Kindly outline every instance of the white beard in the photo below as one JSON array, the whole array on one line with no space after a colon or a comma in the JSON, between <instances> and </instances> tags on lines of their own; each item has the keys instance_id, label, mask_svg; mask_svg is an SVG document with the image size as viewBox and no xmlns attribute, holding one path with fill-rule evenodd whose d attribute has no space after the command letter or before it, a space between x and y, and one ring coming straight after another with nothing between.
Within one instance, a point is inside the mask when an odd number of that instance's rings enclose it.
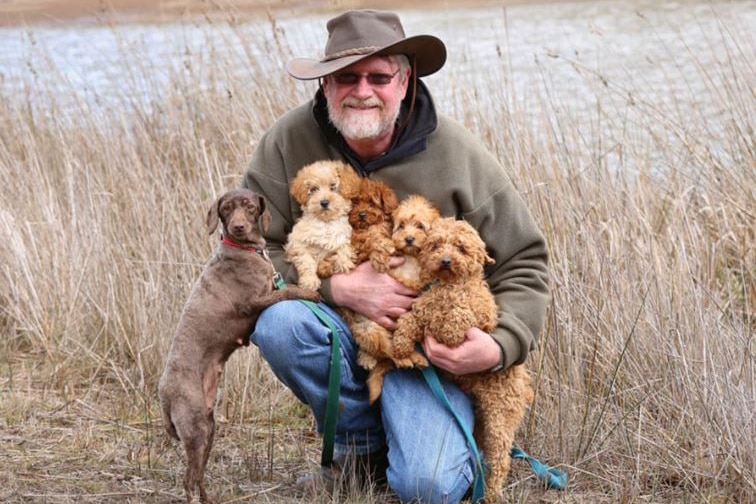
<instances>
[{"instance_id":1,"label":"white beard","mask_svg":"<svg viewBox=\"0 0 756 504\"><path fill-rule=\"evenodd\" d=\"M394 111L387 111L384 104L374 97L363 102L351 99L346 99L339 104L328 102L329 118L331 122L341 133L345 138L360 140L379 138L393 127L399 114L400 105ZM349 106L375 106L369 112L352 110Z\"/></svg>"}]
</instances>

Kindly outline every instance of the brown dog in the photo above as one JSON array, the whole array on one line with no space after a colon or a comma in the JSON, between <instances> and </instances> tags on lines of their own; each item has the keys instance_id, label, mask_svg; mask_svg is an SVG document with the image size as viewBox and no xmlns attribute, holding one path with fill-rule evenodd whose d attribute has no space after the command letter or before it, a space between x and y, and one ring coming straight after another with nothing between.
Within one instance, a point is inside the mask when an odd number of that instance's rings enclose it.
<instances>
[{"instance_id":1,"label":"brown dog","mask_svg":"<svg viewBox=\"0 0 756 504\"><path fill-rule=\"evenodd\" d=\"M247 189L237 189L227 192L211 205L207 215L207 228L211 235L222 222L223 239L190 293L177 327L159 384L159 392L164 424L169 435L181 441L186 451L187 465L184 482L187 503L195 502L195 489L199 490L200 503L209 503L204 484L204 473L213 441L215 428L214 409L217 387L226 361L235 350L249 343L249 337L260 312L265 308L279 301L299 298L319 300L317 293L295 287L279 290L274 289L274 268L267 256L263 234L270 222L270 214L262 197Z\"/></svg>"},{"instance_id":2,"label":"brown dog","mask_svg":"<svg viewBox=\"0 0 756 504\"><path fill-rule=\"evenodd\" d=\"M473 227L466 222L449 218L440 218L434 221L420 255L421 275L424 284L430 287L413 302L412 310L398 318L398 326L394 333L394 355L407 355L412 351L416 343L428 334L447 346L455 347L463 343L467 329L477 327L488 333L493 332L497 324L497 307L493 296L484 279L484 266L495 262L487 255L484 242ZM500 502L503 494L503 487L510 469L510 454L516 430L524 417L527 407L533 399L530 377L524 365L514 365L505 370L470 374L453 377L461 387L472 395L475 408L475 436L484 453L488 468L485 501L489 503Z\"/></svg>"}]
</instances>

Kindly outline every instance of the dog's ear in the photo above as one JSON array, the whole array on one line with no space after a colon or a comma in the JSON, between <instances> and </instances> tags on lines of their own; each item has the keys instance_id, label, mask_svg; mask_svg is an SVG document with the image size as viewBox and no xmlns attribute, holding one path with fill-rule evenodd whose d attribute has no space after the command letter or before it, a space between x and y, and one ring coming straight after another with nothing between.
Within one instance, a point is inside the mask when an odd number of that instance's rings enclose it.
<instances>
[{"instance_id":1,"label":"dog's ear","mask_svg":"<svg viewBox=\"0 0 756 504\"><path fill-rule=\"evenodd\" d=\"M270 211L268 210L266 201L263 196L258 196L258 202L260 210L260 215L259 219L261 228L263 232L267 232L270 226L272 218Z\"/></svg>"},{"instance_id":2,"label":"dog's ear","mask_svg":"<svg viewBox=\"0 0 756 504\"><path fill-rule=\"evenodd\" d=\"M339 176L339 192L346 198L350 199L357 196L359 193L361 177L357 173L351 166L343 162L341 165L337 167L337 172Z\"/></svg>"},{"instance_id":3,"label":"dog's ear","mask_svg":"<svg viewBox=\"0 0 756 504\"><path fill-rule=\"evenodd\" d=\"M300 206L306 205L308 193L307 187L302 174L298 174L290 183L290 193L293 198L298 202Z\"/></svg>"},{"instance_id":4,"label":"dog's ear","mask_svg":"<svg viewBox=\"0 0 756 504\"><path fill-rule=\"evenodd\" d=\"M208 232L208 235L212 235L217 228L219 221L219 206L222 198L220 197L211 204L211 205L208 211L206 219L206 224Z\"/></svg>"},{"instance_id":5,"label":"dog's ear","mask_svg":"<svg viewBox=\"0 0 756 504\"><path fill-rule=\"evenodd\" d=\"M386 215L391 215L398 206L399 204L398 198L395 193L391 188L384 184L380 184L380 195L382 199L382 207Z\"/></svg>"}]
</instances>

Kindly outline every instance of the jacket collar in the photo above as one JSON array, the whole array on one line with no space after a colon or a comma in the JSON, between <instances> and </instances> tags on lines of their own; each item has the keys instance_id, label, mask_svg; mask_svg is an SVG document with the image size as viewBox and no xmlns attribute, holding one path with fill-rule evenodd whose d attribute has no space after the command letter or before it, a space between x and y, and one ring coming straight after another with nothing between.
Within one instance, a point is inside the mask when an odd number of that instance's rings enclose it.
<instances>
[{"instance_id":1,"label":"jacket collar","mask_svg":"<svg viewBox=\"0 0 756 504\"><path fill-rule=\"evenodd\" d=\"M313 101L313 114L321 130L330 144L345 156L347 161L364 174L378 169L425 150L427 143L427 138L437 127L438 121L432 97L424 83L419 78L414 108L407 124L393 140L391 147L384 155L364 163L359 158L348 145L343 137L331 123L328 117L327 103L322 88L318 90ZM397 123L401 124L405 119L409 109L410 93L403 101Z\"/></svg>"}]
</instances>

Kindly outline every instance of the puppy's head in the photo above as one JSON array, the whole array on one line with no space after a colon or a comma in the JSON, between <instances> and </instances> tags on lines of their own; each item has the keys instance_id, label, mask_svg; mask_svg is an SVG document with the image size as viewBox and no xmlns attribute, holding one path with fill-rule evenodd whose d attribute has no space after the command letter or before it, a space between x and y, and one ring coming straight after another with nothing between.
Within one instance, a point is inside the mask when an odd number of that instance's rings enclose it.
<instances>
[{"instance_id":1,"label":"puppy's head","mask_svg":"<svg viewBox=\"0 0 756 504\"><path fill-rule=\"evenodd\" d=\"M484 267L488 264L493 264L494 260L487 254L485 244L475 229L467 222L450 218L439 218L434 221L429 232L419 258L421 264L423 280L427 282L436 281L456 283L483 277Z\"/></svg>"},{"instance_id":2,"label":"puppy's head","mask_svg":"<svg viewBox=\"0 0 756 504\"><path fill-rule=\"evenodd\" d=\"M359 182L359 191L351 200L352 208L349 214L349 222L353 229L363 230L375 225L379 225L390 221L392 212L395 210L398 204L398 199L394 191L385 183L371 179L365 178L361 178Z\"/></svg>"},{"instance_id":3,"label":"puppy's head","mask_svg":"<svg viewBox=\"0 0 756 504\"><path fill-rule=\"evenodd\" d=\"M418 195L412 195L400 203L392 215L393 224L392 239L397 251L406 255L417 256L425 241L432 224L440 215L438 209L427 199Z\"/></svg>"},{"instance_id":4,"label":"puppy's head","mask_svg":"<svg viewBox=\"0 0 756 504\"><path fill-rule=\"evenodd\" d=\"M265 241L262 235L268 230L271 220L271 215L262 196L248 189L233 189L220 196L209 208L206 221L208 233L212 234L221 222L223 236L228 238L241 245L247 245L265 247Z\"/></svg>"},{"instance_id":5,"label":"puppy's head","mask_svg":"<svg viewBox=\"0 0 756 504\"><path fill-rule=\"evenodd\" d=\"M290 193L302 208L303 212L317 217L323 220L328 221L347 215L351 207L351 198L357 194L360 177L349 165L339 161L328 160L315 162L300 169L290 185Z\"/></svg>"}]
</instances>

